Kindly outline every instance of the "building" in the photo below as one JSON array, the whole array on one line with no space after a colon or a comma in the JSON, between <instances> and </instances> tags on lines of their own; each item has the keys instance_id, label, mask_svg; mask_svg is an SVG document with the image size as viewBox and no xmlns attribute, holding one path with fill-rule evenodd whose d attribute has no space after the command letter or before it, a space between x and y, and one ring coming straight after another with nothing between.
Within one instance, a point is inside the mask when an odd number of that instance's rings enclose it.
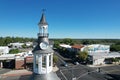
<instances>
[{"instance_id":1,"label":"building","mask_svg":"<svg viewBox=\"0 0 120 80\"><path fill-rule=\"evenodd\" d=\"M32 46L33 44L33 42L27 42L24 44L28 47Z\"/></svg>"},{"instance_id":2,"label":"building","mask_svg":"<svg viewBox=\"0 0 120 80\"><path fill-rule=\"evenodd\" d=\"M110 52L110 45L94 44L90 45L87 45L81 49L83 51L87 51L89 56L89 62L90 60L92 64L95 65L101 65L109 63L107 62L111 63L113 62L108 59L113 58L120 58L120 53L116 52Z\"/></svg>"},{"instance_id":3,"label":"building","mask_svg":"<svg viewBox=\"0 0 120 80\"><path fill-rule=\"evenodd\" d=\"M89 53L98 53L102 52L105 53L109 53L110 51L110 45L105 45L97 44L94 44L90 45L75 45L71 46L72 51L76 52L81 51L87 51Z\"/></svg>"},{"instance_id":4,"label":"building","mask_svg":"<svg viewBox=\"0 0 120 80\"><path fill-rule=\"evenodd\" d=\"M35 74L33 75L33 79L31 80L40 80L38 79L45 80L59 80L59 79L56 74L52 72L53 68L53 52L54 52L50 46L48 38L49 35L47 31L49 30L47 30L48 28L48 23L46 21L45 15L43 10L42 16L39 23L38 22L39 29L38 38L36 42L36 46L34 46L34 48L32 52L33 52L34 59L33 62L33 71ZM34 75L37 74L39 75Z\"/></svg>"},{"instance_id":5,"label":"building","mask_svg":"<svg viewBox=\"0 0 120 80\"><path fill-rule=\"evenodd\" d=\"M112 58L120 58L120 53L118 52L110 52L108 53L89 53L89 57L91 58L89 58L93 65L101 65L108 64L112 63Z\"/></svg>"},{"instance_id":6,"label":"building","mask_svg":"<svg viewBox=\"0 0 120 80\"><path fill-rule=\"evenodd\" d=\"M80 50L83 51L87 51L89 53L109 53L110 51L110 45L106 45L98 44L93 44L91 45L86 45Z\"/></svg>"},{"instance_id":7,"label":"building","mask_svg":"<svg viewBox=\"0 0 120 80\"><path fill-rule=\"evenodd\" d=\"M33 56L31 52L31 51L27 52L23 52L16 54L5 54L0 56L0 68L5 68L18 69L26 69L30 67L32 69L33 60Z\"/></svg>"},{"instance_id":8,"label":"building","mask_svg":"<svg viewBox=\"0 0 120 80\"><path fill-rule=\"evenodd\" d=\"M63 48L66 48L67 50L72 51L71 46L69 45L63 44L58 45Z\"/></svg>"},{"instance_id":9,"label":"building","mask_svg":"<svg viewBox=\"0 0 120 80\"><path fill-rule=\"evenodd\" d=\"M15 42L17 43L11 43L7 45L10 46L12 48L22 48L22 44L23 45L25 44L23 43Z\"/></svg>"},{"instance_id":10,"label":"building","mask_svg":"<svg viewBox=\"0 0 120 80\"><path fill-rule=\"evenodd\" d=\"M49 45L49 43L48 36L49 36L47 31L48 27L48 23L46 22L44 13L42 13L42 16L40 21L38 25L39 25L39 30L37 44L35 48L33 50L34 59L34 63L32 64L34 64L33 69L34 73L39 74L46 74L51 72L52 71L53 59L53 51Z\"/></svg>"},{"instance_id":11,"label":"building","mask_svg":"<svg viewBox=\"0 0 120 80\"><path fill-rule=\"evenodd\" d=\"M7 46L0 46L0 55L1 55L9 53L9 47Z\"/></svg>"},{"instance_id":12,"label":"building","mask_svg":"<svg viewBox=\"0 0 120 80\"><path fill-rule=\"evenodd\" d=\"M101 65L109 63L112 63L110 59L111 58L120 58L120 53L118 52L110 52L110 45L97 44L87 45L74 45L70 47L69 48L70 49L67 49L68 47L69 46L71 45L66 45L64 44L65 45L61 45L59 46L63 47L70 51L76 52L76 53L80 51L84 51L88 52L88 55L89 63L93 65Z\"/></svg>"},{"instance_id":13,"label":"building","mask_svg":"<svg viewBox=\"0 0 120 80\"><path fill-rule=\"evenodd\" d=\"M76 53L83 50L81 49L85 46L81 45L74 45L70 48L72 48L72 51L76 52Z\"/></svg>"}]
</instances>

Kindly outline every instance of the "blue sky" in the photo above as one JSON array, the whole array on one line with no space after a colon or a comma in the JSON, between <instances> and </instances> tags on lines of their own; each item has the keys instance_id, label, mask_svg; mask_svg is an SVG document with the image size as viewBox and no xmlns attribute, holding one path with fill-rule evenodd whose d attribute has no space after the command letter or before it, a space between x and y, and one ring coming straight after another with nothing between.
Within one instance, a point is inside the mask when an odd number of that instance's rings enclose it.
<instances>
[{"instance_id":1,"label":"blue sky","mask_svg":"<svg viewBox=\"0 0 120 80\"><path fill-rule=\"evenodd\" d=\"M41 11L44 7L46 10L45 14L46 16L47 21L49 24L49 30L50 38L96 38L103 38L110 39L108 38L116 39L120 39L120 0L0 0L0 36L4 37L6 36L30 37L37 38L38 29L38 25L37 25L41 17Z\"/></svg>"}]
</instances>

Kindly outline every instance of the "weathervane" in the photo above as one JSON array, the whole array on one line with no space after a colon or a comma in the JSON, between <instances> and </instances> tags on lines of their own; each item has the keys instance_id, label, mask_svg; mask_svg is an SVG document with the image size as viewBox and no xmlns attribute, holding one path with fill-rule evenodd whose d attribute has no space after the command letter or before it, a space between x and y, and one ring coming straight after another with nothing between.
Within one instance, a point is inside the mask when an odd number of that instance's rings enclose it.
<instances>
[{"instance_id":1,"label":"weathervane","mask_svg":"<svg viewBox=\"0 0 120 80\"><path fill-rule=\"evenodd\" d=\"M46 10L47 9L42 9L43 14Z\"/></svg>"}]
</instances>

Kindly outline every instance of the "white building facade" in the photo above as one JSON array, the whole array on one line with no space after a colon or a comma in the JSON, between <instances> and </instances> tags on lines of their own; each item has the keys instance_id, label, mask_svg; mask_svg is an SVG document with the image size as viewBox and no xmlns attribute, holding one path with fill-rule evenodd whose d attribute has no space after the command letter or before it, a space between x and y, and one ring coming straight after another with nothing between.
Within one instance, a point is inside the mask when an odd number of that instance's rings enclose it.
<instances>
[{"instance_id":1,"label":"white building facade","mask_svg":"<svg viewBox=\"0 0 120 80\"><path fill-rule=\"evenodd\" d=\"M10 46L13 48L21 48L23 47L21 46L25 44L23 43L15 42L17 43L11 43L7 45Z\"/></svg>"},{"instance_id":2,"label":"white building facade","mask_svg":"<svg viewBox=\"0 0 120 80\"><path fill-rule=\"evenodd\" d=\"M82 48L81 50L83 51L87 51L89 56L89 58L92 62L93 65L100 65L107 64L107 60L105 59L114 58L120 58L120 53L116 52L110 52L110 45L94 44L90 45L88 45Z\"/></svg>"},{"instance_id":3,"label":"white building facade","mask_svg":"<svg viewBox=\"0 0 120 80\"><path fill-rule=\"evenodd\" d=\"M89 53L109 53L110 51L110 45L105 45L97 44L93 44L91 45L86 45L80 50L83 51L87 51Z\"/></svg>"},{"instance_id":4,"label":"white building facade","mask_svg":"<svg viewBox=\"0 0 120 80\"><path fill-rule=\"evenodd\" d=\"M9 53L9 47L7 46L0 46L0 55L1 55Z\"/></svg>"}]
</instances>

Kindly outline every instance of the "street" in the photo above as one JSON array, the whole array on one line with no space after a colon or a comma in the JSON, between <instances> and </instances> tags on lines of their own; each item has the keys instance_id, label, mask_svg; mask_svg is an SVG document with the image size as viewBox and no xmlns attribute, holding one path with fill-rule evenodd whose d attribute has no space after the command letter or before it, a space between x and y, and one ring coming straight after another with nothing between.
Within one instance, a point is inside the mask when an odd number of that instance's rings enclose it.
<instances>
[{"instance_id":1,"label":"street","mask_svg":"<svg viewBox=\"0 0 120 80\"><path fill-rule=\"evenodd\" d=\"M105 76L107 75L102 74L97 72L96 68L91 68L84 65L78 64L80 65L74 65L70 59L65 58L62 56L57 52L55 52L55 55L57 55L59 60L58 59L57 65L59 69L60 70L56 72L58 76L61 80L74 80L72 79L77 80L89 80L87 79L92 80L106 80ZM62 65L65 61L68 65L67 67L66 65L66 67ZM69 61L67 61L68 59Z\"/></svg>"},{"instance_id":2,"label":"street","mask_svg":"<svg viewBox=\"0 0 120 80\"><path fill-rule=\"evenodd\" d=\"M116 80L120 80L120 65L113 65L115 66L111 66L101 67L102 72L105 72L105 74L109 75L115 79Z\"/></svg>"}]
</instances>

